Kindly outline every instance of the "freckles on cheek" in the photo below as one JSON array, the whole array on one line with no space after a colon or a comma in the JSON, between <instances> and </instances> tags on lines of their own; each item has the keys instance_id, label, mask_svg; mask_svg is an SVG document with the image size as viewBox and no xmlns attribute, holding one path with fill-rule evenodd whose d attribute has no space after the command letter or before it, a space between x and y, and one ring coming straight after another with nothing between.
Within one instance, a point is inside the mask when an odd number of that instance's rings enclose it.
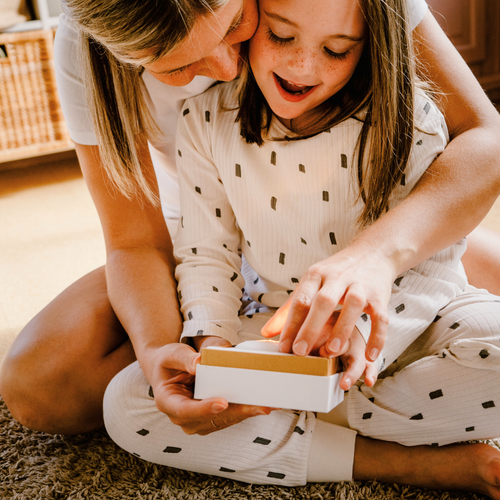
<instances>
[{"instance_id":1,"label":"freckles on cheek","mask_svg":"<svg viewBox=\"0 0 500 500\"><path fill-rule=\"evenodd\" d=\"M334 66L329 66L324 69L325 76L331 76L337 74L339 70L338 67Z\"/></svg>"},{"instance_id":2,"label":"freckles on cheek","mask_svg":"<svg viewBox=\"0 0 500 500\"><path fill-rule=\"evenodd\" d=\"M252 47L250 51L250 61L252 65L257 65L261 67L266 67L275 66L279 63L282 58L282 51L274 46L267 43L259 43L258 45L256 44Z\"/></svg>"},{"instance_id":3,"label":"freckles on cheek","mask_svg":"<svg viewBox=\"0 0 500 500\"><path fill-rule=\"evenodd\" d=\"M267 58L275 65L279 65L285 61L288 54L288 52L286 48L282 47L270 46L267 50L266 55L267 53Z\"/></svg>"},{"instance_id":4,"label":"freckles on cheek","mask_svg":"<svg viewBox=\"0 0 500 500\"><path fill-rule=\"evenodd\" d=\"M333 64L329 66L324 69L324 74L329 77L333 77L343 79L347 78L348 80L352 75L356 66L345 62L338 62L337 64Z\"/></svg>"}]
</instances>

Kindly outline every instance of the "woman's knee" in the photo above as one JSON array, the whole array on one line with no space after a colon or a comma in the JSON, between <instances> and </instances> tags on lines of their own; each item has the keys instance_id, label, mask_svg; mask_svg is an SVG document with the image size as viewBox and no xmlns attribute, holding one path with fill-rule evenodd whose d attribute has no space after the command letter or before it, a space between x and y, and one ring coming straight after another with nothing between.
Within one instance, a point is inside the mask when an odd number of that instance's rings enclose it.
<instances>
[{"instance_id":1,"label":"woman's knee","mask_svg":"<svg viewBox=\"0 0 500 500\"><path fill-rule=\"evenodd\" d=\"M46 328L45 323L34 320L19 334L3 359L0 369L0 393L14 418L23 425L29 428L50 433L71 433L87 431L102 425L102 418L100 408L104 388L100 389L100 402L97 387L90 387L97 372L97 367L92 365L91 359L87 358L81 345L73 347ZM75 330L71 335L78 335Z\"/></svg>"},{"instance_id":2,"label":"woman's knee","mask_svg":"<svg viewBox=\"0 0 500 500\"><path fill-rule=\"evenodd\" d=\"M470 284L478 288L483 288L488 290L494 294L500 295L500 233L487 228L483 226L478 226L467 238L467 250L462 259Z\"/></svg>"},{"instance_id":3,"label":"woman's knee","mask_svg":"<svg viewBox=\"0 0 500 500\"><path fill-rule=\"evenodd\" d=\"M109 356L110 352L117 351L128 339L112 310L107 296L103 269L99 269L81 279L64 291L26 325L14 341L4 359L0 371L0 392L15 419L30 428L52 432L72 433L88 430L102 425L102 399L106 385L113 375L133 360L133 349L125 349L123 356Z\"/></svg>"}]
</instances>

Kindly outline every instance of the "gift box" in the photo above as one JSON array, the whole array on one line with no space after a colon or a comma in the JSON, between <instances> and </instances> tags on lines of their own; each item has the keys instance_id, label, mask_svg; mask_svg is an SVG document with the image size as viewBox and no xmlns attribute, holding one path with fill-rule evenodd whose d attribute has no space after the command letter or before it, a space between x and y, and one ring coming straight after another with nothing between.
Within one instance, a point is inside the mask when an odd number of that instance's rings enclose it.
<instances>
[{"instance_id":1,"label":"gift box","mask_svg":"<svg viewBox=\"0 0 500 500\"><path fill-rule=\"evenodd\" d=\"M270 341L249 341L232 348L208 347L201 350L201 361L196 371L194 399L203 399L213 397L221 397L232 403L246 404L266 407L313 411L327 413L343 401L344 392L339 386L340 376L338 359L329 359L316 356L297 356L293 354L286 354L278 352L278 342Z\"/></svg>"}]
</instances>

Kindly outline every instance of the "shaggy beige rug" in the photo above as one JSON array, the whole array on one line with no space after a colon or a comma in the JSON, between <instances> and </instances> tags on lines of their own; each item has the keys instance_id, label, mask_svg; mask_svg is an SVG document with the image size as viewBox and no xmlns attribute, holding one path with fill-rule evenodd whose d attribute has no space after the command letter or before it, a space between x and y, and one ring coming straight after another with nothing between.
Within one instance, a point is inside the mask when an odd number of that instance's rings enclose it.
<instances>
[{"instance_id":1,"label":"shaggy beige rug","mask_svg":"<svg viewBox=\"0 0 500 500\"><path fill-rule=\"evenodd\" d=\"M195 500L216 499L286 500L305 499L324 500L328 499L349 500L430 500L481 499L486 497L470 494L435 491L371 482L367 483L309 484L303 487L289 488L250 485L229 480L186 472L147 463L121 450L113 443L104 430L69 437L29 431L12 419L4 403L0 399L0 500L78 500L83 499L158 500L191 499Z\"/></svg>"}]
</instances>

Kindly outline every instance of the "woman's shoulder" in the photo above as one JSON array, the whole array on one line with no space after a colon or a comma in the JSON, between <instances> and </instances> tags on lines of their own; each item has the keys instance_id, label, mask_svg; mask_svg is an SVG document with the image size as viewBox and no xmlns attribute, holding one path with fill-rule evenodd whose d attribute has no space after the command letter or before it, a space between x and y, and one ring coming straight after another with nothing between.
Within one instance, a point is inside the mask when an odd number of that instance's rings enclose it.
<instances>
[{"instance_id":1,"label":"woman's shoulder","mask_svg":"<svg viewBox=\"0 0 500 500\"><path fill-rule=\"evenodd\" d=\"M78 44L79 35L79 31L75 24L64 14L60 14L58 26L55 36L54 44L55 54L55 65L65 65L70 63L76 66L78 62L76 57L76 48Z\"/></svg>"},{"instance_id":2,"label":"woman's shoulder","mask_svg":"<svg viewBox=\"0 0 500 500\"><path fill-rule=\"evenodd\" d=\"M427 12L428 8L427 4L425 0L408 0L407 5L409 17L410 26L412 30L415 29L422 20Z\"/></svg>"},{"instance_id":3,"label":"woman's shoulder","mask_svg":"<svg viewBox=\"0 0 500 500\"><path fill-rule=\"evenodd\" d=\"M80 144L89 145L96 145L97 141L94 133L84 89L82 70L79 55L79 30L69 19L66 15L62 14L59 23L55 38L54 49L54 57L56 78L59 98L67 126L72 140Z\"/></svg>"}]
</instances>

